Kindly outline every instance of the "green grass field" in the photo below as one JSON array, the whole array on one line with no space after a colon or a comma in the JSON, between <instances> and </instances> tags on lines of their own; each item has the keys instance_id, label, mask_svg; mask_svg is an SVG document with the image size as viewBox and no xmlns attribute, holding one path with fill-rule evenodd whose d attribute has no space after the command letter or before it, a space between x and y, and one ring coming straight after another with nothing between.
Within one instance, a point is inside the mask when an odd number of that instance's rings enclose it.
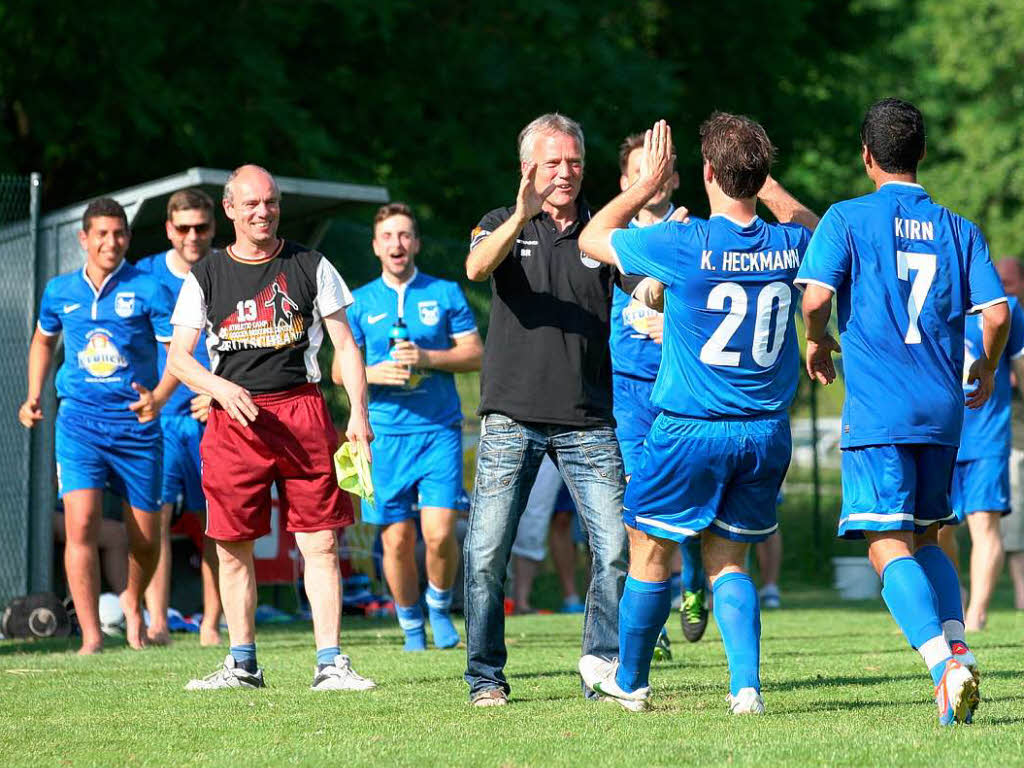
<instances>
[{"instance_id":1,"label":"green grass field","mask_svg":"<svg viewBox=\"0 0 1024 768\"><path fill-rule=\"evenodd\" d=\"M0 753L3 765L107 766L462 765L485 766L599 765L643 766L662 765L1018 765L1024 763L1023 617L1002 606L992 617L990 629L972 639L982 665L982 703L973 725L949 729L938 727L928 674L878 602L839 604L830 591L787 592L785 609L763 616L763 685L769 713L762 717L732 717L725 714L726 666L719 638L713 624L702 642L691 646L682 639L675 614L670 625L676 658L653 669L656 708L641 715L581 699L576 674L580 617L553 615L510 618L507 627L512 703L503 709L473 710L466 703L463 650L403 654L398 627L389 621L345 620L342 641L357 670L378 680L379 689L365 694L310 692L313 657L309 624L260 630L259 645L269 687L264 691L187 693L181 687L190 676L208 673L220 660L223 650L201 648L189 637L166 649L133 652L115 645L99 657L77 658L63 644L0 642Z\"/></svg>"}]
</instances>

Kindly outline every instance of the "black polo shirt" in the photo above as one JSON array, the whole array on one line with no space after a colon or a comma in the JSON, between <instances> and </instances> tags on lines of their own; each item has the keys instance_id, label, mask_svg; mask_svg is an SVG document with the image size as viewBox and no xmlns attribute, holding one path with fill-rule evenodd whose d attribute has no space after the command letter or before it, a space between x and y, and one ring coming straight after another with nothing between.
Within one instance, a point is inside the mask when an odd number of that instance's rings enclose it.
<instances>
[{"instance_id":1,"label":"black polo shirt","mask_svg":"<svg viewBox=\"0 0 1024 768\"><path fill-rule=\"evenodd\" d=\"M612 409L611 368L608 340L612 287L619 272L580 253L577 236L591 216L587 204L580 198L578 220L561 233L549 215L543 211L524 226L511 251L491 275L492 301L482 368L480 414L501 413L517 420L580 427L614 425ZM471 249L514 214L514 206L488 212L473 231Z\"/></svg>"}]
</instances>

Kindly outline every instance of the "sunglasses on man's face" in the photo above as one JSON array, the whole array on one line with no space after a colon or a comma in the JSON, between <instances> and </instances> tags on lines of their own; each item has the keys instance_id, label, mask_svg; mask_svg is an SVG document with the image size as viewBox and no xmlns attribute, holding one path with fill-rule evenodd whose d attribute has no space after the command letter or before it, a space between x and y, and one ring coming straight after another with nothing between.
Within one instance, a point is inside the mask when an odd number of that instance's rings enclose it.
<instances>
[{"instance_id":1,"label":"sunglasses on man's face","mask_svg":"<svg viewBox=\"0 0 1024 768\"><path fill-rule=\"evenodd\" d=\"M184 236L188 234L193 228L197 235L205 235L210 231L211 225L210 221L198 224L174 224L172 225L178 234Z\"/></svg>"}]
</instances>

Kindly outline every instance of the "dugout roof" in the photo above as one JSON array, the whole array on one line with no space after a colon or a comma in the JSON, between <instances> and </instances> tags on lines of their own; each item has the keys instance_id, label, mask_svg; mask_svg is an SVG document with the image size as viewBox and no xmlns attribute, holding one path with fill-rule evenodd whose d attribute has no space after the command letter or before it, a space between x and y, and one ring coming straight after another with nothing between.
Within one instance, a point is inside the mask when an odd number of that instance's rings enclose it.
<instances>
[{"instance_id":1,"label":"dugout roof","mask_svg":"<svg viewBox=\"0 0 1024 768\"><path fill-rule=\"evenodd\" d=\"M186 187L198 187L209 193L216 203L217 225L216 246L223 246L231 242L233 230L219 203L230 170L194 167L180 173L107 194L125 206L132 229L132 241L128 257L131 262L169 247L164 228L167 200L173 192ZM330 219L349 204L382 204L389 201L388 190L383 187L275 175L282 195L282 210L279 231L281 236L316 247L326 232ZM40 219L40 227L44 249L57 248L56 274L78 267L84 258L76 240L81 218L89 200L48 213Z\"/></svg>"}]
</instances>

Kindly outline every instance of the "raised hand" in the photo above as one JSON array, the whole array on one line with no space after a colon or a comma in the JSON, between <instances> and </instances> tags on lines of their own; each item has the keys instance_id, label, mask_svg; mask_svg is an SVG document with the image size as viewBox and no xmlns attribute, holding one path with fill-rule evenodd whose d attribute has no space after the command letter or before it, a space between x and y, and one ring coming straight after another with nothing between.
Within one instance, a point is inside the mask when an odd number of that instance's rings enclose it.
<instances>
[{"instance_id":1,"label":"raised hand","mask_svg":"<svg viewBox=\"0 0 1024 768\"><path fill-rule=\"evenodd\" d=\"M38 422L44 419L44 415L40 406L38 398L29 398L19 407L18 418L20 423L25 427L31 429Z\"/></svg>"},{"instance_id":2,"label":"raised hand","mask_svg":"<svg viewBox=\"0 0 1024 768\"><path fill-rule=\"evenodd\" d=\"M820 341L813 341L808 338L806 353L806 368L808 377L825 385L831 384L836 379L836 370L832 356L832 352L840 352L840 346L830 334L826 334Z\"/></svg>"},{"instance_id":3,"label":"raised hand","mask_svg":"<svg viewBox=\"0 0 1024 768\"><path fill-rule=\"evenodd\" d=\"M159 407L156 402L151 391L142 385L132 381L131 387L140 397L127 407L136 415L139 423L146 423L155 419L159 412Z\"/></svg>"},{"instance_id":4,"label":"raised hand","mask_svg":"<svg viewBox=\"0 0 1024 768\"><path fill-rule=\"evenodd\" d=\"M645 134L643 151L641 155L639 182L646 184L655 192L668 182L674 172L675 157L670 127L665 120L659 120Z\"/></svg>"},{"instance_id":5,"label":"raised hand","mask_svg":"<svg viewBox=\"0 0 1024 768\"><path fill-rule=\"evenodd\" d=\"M516 202L516 212L525 220L531 219L540 213L543 204L553 191L555 187L554 183L549 184L546 188L540 191L536 190L535 185L538 163L530 163L527 167L522 176Z\"/></svg>"}]
</instances>

